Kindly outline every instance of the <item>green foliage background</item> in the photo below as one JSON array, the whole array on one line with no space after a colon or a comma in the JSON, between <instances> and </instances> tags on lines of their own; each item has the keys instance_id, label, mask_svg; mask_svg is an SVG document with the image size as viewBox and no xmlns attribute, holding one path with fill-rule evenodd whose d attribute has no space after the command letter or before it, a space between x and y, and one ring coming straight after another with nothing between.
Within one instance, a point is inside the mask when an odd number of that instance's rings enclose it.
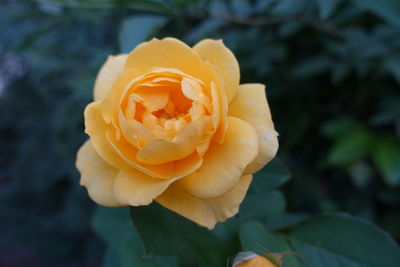
<instances>
[{"instance_id":1,"label":"green foliage background","mask_svg":"<svg viewBox=\"0 0 400 267\"><path fill-rule=\"evenodd\" d=\"M384 234L368 223L342 214L321 215L297 224L312 215L327 212L345 212L373 222L399 241L400 230L400 2L395 0L169 0L56 0L24 1L0 0L0 266L210 266L224 266L226 257L243 250L260 250L252 242L251 236L258 237L262 248L275 252L297 251L307 255L316 255L326 262L336 261L343 266L397 266L396 245ZM220 225L212 233L196 227L190 239L175 236L185 247L179 258L165 255L142 263L143 248L139 237L151 231L136 221L137 233L129 221L127 209L96 209L79 183L79 176L74 166L76 151L86 138L83 132L83 109L92 99L92 87L97 71L108 55L129 51L137 44L149 38L171 36L181 39L191 45L204 38L222 39L235 53L241 66L241 82L258 82L267 84L267 94L280 142L279 158L256 176L257 186L252 187L237 218ZM287 266L331 266L294 256L287 258ZM152 244L146 244L146 256L170 254ZM347 248L336 250L340 233L345 233ZM372 242L382 244L383 248L366 245L356 252L351 249ZM320 240L310 240L310 236L321 236Z\"/></svg>"}]
</instances>

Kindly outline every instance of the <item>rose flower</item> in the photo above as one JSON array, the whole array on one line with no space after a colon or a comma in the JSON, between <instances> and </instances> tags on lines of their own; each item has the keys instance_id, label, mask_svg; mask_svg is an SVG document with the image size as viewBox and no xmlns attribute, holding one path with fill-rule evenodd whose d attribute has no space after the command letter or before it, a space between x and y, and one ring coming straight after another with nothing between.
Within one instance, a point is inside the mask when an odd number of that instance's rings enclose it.
<instances>
[{"instance_id":1,"label":"rose flower","mask_svg":"<svg viewBox=\"0 0 400 267\"><path fill-rule=\"evenodd\" d=\"M254 253L249 256L245 258L240 259L232 265L232 267L277 267L277 265L272 262L265 257L257 255L257 254Z\"/></svg>"},{"instance_id":2,"label":"rose flower","mask_svg":"<svg viewBox=\"0 0 400 267\"><path fill-rule=\"evenodd\" d=\"M234 55L221 41L203 40L191 48L173 37L160 40L156 39L140 44L131 53L109 57L99 72L94 88L94 101L87 106L84 113L86 134L91 138L79 149L76 165L81 174L81 184L87 188L89 196L97 203L104 206L147 205L154 200L166 208L210 229L217 223L235 215L252 180L252 174L259 170L275 156L278 147L278 143L266 98L264 84L239 84L239 67Z\"/></svg>"}]
</instances>

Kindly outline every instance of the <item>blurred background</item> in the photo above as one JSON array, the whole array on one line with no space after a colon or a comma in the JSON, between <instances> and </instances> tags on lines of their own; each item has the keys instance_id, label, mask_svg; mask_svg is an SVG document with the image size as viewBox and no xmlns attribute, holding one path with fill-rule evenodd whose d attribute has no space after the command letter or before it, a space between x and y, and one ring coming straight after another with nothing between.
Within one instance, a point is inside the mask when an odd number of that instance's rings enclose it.
<instances>
[{"instance_id":1,"label":"blurred background","mask_svg":"<svg viewBox=\"0 0 400 267\"><path fill-rule=\"evenodd\" d=\"M192 45L204 38L222 39L237 57L241 68L241 82L265 82L274 121L280 136L279 156L291 173L292 179L283 189L289 211L311 214L329 211L343 211L366 218L383 228L399 241L400 233L400 2L396 0L165 0L0 0L0 266L101 266L105 246L92 231L91 220L95 205L88 197L84 188L79 186L79 175L74 165L77 148L87 139L83 130L83 109L92 99L92 89L97 72L109 54L128 52L140 42L155 37L174 36Z\"/></svg>"}]
</instances>

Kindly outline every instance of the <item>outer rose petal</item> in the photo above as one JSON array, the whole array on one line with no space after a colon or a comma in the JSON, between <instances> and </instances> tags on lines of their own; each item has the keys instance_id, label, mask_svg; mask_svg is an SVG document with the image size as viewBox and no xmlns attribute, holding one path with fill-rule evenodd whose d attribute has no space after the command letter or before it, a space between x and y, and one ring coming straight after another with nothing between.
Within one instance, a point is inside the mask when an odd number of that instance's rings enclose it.
<instances>
[{"instance_id":1,"label":"outer rose petal","mask_svg":"<svg viewBox=\"0 0 400 267\"><path fill-rule=\"evenodd\" d=\"M153 39L149 42L145 42L139 45L130 53L126 62L125 68L133 68L137 70L140 75L144 74L158 67L165 68L175 68L187 74L202 80L208 84L212 79L209 68L203 61L200 56L184 43L174 38L166 38L161 40Z\"/></svg>"},{"instance_id":2,"label":"outer rose petal","mask_svg":"<svg viewBox=\"0 0 400 267\"><path fill-rule=\"evenodd\" d=\"M151 203L158 195L165 191L170 184L176 180L174 179L169 179L165 180L151 177L141 172L140 172L133 169L129 171L121 170L118 174L115 180L114 185L114 194L117 200L121 203L128 205L134 206L147 205Z\"/></svg>"},{"instance_id":3,"label":"outer rose petal","mask_svg":"<svg viewBox=\"0 0 400 267\"><path fill-rule=\"evenodd\" d=\"M94 149L89 139L81 147L78 152L76 164L77 168L81 174L81 178L80 183L87 188L90 197L98 204L106 206L121 206L114 196L113 191L113 185L115 178L119 171L106 163L97 153Z\"/></svg>"},{"instance_id":4,"label":"outer rose petal","mask_svg":"<svg viewBox=\"0 0 400 267\"><path fill-rule=\"evenodd\" d=\"M180 185L176 183L172 184L167 190L156 199L161 205L209 229L213 229L216 223L224 221L238 213L240 203L242 202L245 196L252 179L251 175L240 177L240 180L232 190L221 196L210 199L200 199L192 196L180 188Z\"/></svg>"},{"instance_id":5,"label":"outer rose petal","mask_svg":"<svg viewBox=\"0 0 400 267\"><path fill-rule=\"evenodd\" d=\"M222 73L225 82L225 86L224 88L229 102L233 99L235 95L239 85L240 75L239 65L233 53L225 46L221 40L220 41L207 39L196 44L192 49L198 54L205 60L218 67L218 68Z\"/></svg>"},{"instance_id":6,"label":"outer rose petal","mask_svg":"<svg viewBox=\"0 0 400 267\"><path fill-rule=\"evenodd\" d=\"M175 162L173 178L169 179L160 179L152 177L134 169L127 171L123 170L119 171L114 183L114 194L117 200L121 203L132 206L147 205L151 203L155 198L167 189L169 185L175 181L196 170L200 166L202 161L196 153L193 154L182 160Z\"/></svg>"},{"instance_id":7,"label":"outer rose petal","mask_svg":"<svg viewBox=\"0 0 400 267\"><path fill-rule=\"evenodd\" d=\"M203 158L204 160L203 165L197 170L179 181L179 183L186 192L197 198L208 199L218 197L225 194L231 190L238 182L243 173L244 168L251 162L252 162L258 153L258 137L256 132L252 126L238 118L228 117L228 127L226 133L225 140L223 144L212 143Z\"/></svg>"},{"instance_id":8,"label":"outer rose petal","mask_svg":"<svg viewBox=\"0 0 400 267\"><path fill-rule=\"evenodd\" d=\"M94 88L94 100L96 101L104 99L108 94L112 88L112 86L117 79L124 70L124 66L128 55L126 54L122 54L115 56L109 56L106 61L101 68L97 76Z\"/></svg>"},{"instance_id":9,"label":"outer rose petal","mask_svg":"<svg viewBox=\"0 0 400 267\"><path fill-rule=\"evenodd\" d=\"M254 161L247 166L244 172L246 174L251 174L256 172L265 166L269 161L275 157L278 147L277 131L275 131L266 97L265 92L265 86L261 84L244 84L239 87L238 93L230 104L227 115L239 118L247 122L256 129L259 139L260 146L258 154Z\"/></svg>"},{"instance_id":10,"label":"outer rose petal","mask_svg":"<svg viewBox=\"0 0 400 267\"><path fill-rule=\"evenodd\" d=\"M92 145L101 158L105 160L109 164L118 169L130 169L129 165L126 164L114 151L106 139L105 133L113 127L106 123L103 118L101 112L101 101L90 103L86 108L84 113L85 121L85 132L90 136Z\"/></svg>"}]
</instances>

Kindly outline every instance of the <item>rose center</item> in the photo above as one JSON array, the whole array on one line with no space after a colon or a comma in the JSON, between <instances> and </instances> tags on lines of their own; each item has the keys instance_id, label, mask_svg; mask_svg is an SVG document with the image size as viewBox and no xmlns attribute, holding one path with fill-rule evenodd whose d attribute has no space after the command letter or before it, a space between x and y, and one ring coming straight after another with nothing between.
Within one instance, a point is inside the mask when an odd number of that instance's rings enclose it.
<instances>
[{"instance_id":1,"label":"rose center","mask_svg":"<svg viewBox=\"0 0 400 267\"><path fill-rule=\"evenodd\" d=\"M183 73L176 71L167 71L157 70L147 74L133 84L126 92L121 105L121 111L127 121L134 120L140 123L150 130L155 135L161 137L172 138L186 125L202 116L211 114L211 101L204 84L200 81Z\"/></svg>"}]
</instances>

